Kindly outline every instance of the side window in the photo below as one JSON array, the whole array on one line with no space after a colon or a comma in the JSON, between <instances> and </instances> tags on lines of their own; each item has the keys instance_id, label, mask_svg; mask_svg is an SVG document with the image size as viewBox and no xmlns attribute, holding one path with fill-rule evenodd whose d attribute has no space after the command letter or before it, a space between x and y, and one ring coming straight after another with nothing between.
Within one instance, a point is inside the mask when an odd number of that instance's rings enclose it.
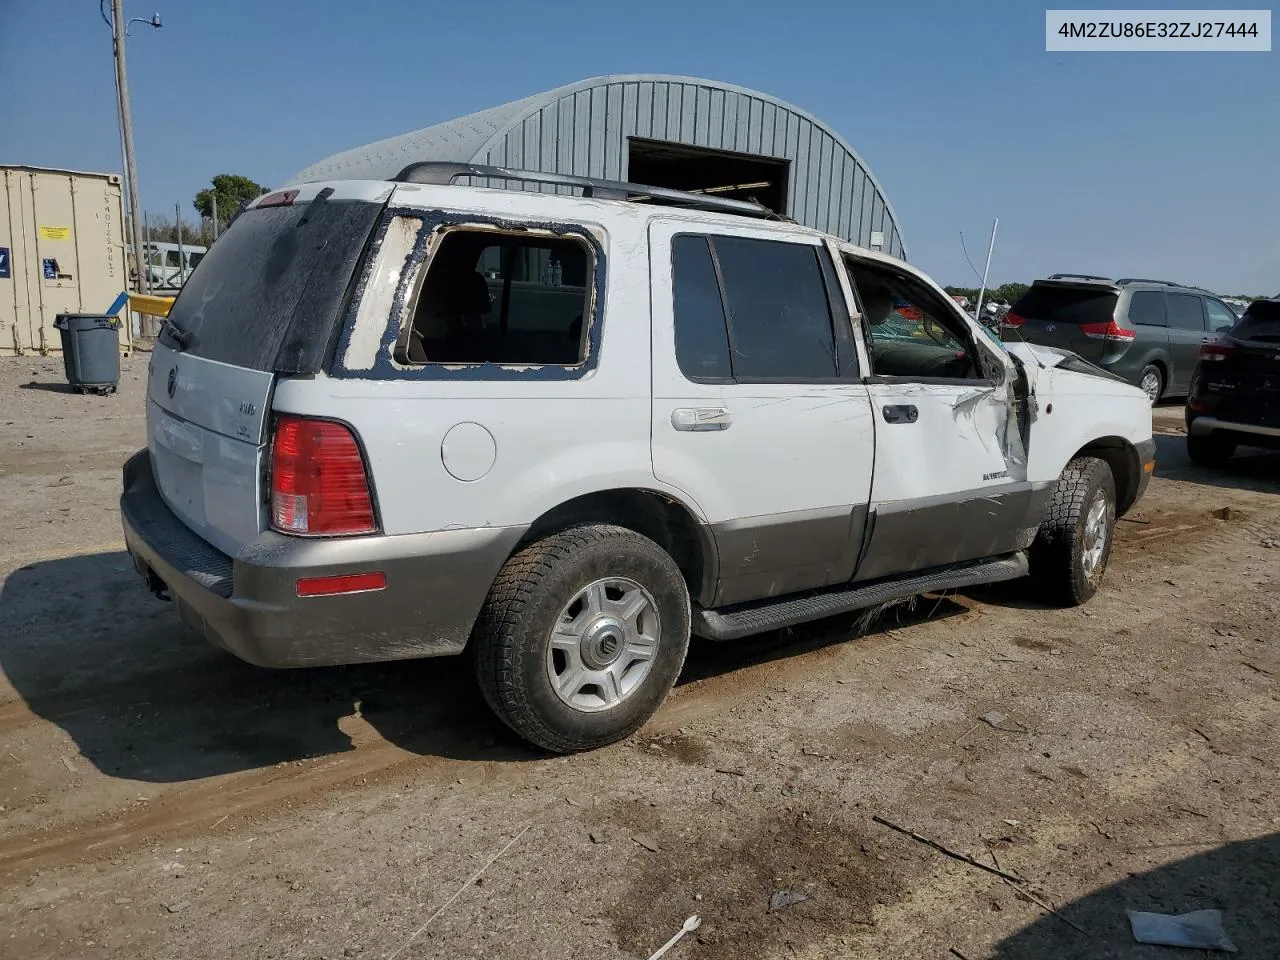
<instances>
[{"instance_id":1,"label":"side window","mask_svg":"<svg viewBox=\"0 0 1280 960\"><path fill-rule=\"evenodd\" d=\"M397 345L396 360L402 364L473 363L578 365L584 358L584 318L589 314L592 255L584 242L574 238L515 235L457 228L444 233L426 269L418 291L412 322Z\"/></svg>"},{"instance_id":2,"label":"side window","mask_svg":"<svg viewBox=\"0 0 1280 960\"><path fill-rule=\"evenodd\" d=\"M179 253L177 250L168 250L166 256L166 267L179 267L181 264Z\"/></svg>"},{"instance_id":3,"label":"side window","mask_svg":"<svg viewBox=\"0 0 1280 960\"><path fill-rule=\"evenodd\" d=\"M1238 319L1233 312L1222 302L1213 299L1205 298L1204 303L1208 318L1208 327L1211 332L1224 332L1234 327Z\"/></svg>"},{"instance_id":4,"label":"side window","mask_svg":"<svg viewBox=\"0 0 1280 960\"><path fill-rule=\"evenodd\" d=\"M1156 291L1139 291L1132 294L1129 303L1127 316L1130 324L1136 324L1158 326L1166 326L1164 294Z\"/></svg>"},{"instance_id":5,"label":"side window","mask_svg":"<svg viewBox=\"0 0 1280 960\"><path fill-rule=\"evenodd\" d=\"M718 282L707 239L703 236L684 235L673 238L672 246L674 314L677 359L681 372L691 380L727 380L732 377L727 326Z\"/></svg>"},{"instance_id":6,"label":"side window","mask_svg":"<svg viewBox=\"0 0 1280 960\"><path fill-rule=\"evenodd\" d=\"M836 350L829 303L817 248L810 245L733 237L715 237L712 241L722 280L732 351L732 375L739 380L794 380L831 379L837 376Z\"/></svg>"},{"instance_id":7,"label":"side window","mask_svg":"<svg viewBox=\"0 0 1280 960\"><path fill-rule=\"evenodd\" d=\"M976 357L972 355L964 330L956 329L956 319L918 278L850 259L847 264L861 303L873 375L930 379L981 379L983 375Z\"/></svg>"},{"instance_id":8,"label":"side window","mask_svg":"<svg viewBox=\"0 0 1280 960\"><path fill-rule=\"evenodd\" d=\"M1201 298L1197 296L1185 294L1167 294L1168 320L1170 328L1201 332L1205 331L1205 321Z\"/></svg>"}]
</instances>

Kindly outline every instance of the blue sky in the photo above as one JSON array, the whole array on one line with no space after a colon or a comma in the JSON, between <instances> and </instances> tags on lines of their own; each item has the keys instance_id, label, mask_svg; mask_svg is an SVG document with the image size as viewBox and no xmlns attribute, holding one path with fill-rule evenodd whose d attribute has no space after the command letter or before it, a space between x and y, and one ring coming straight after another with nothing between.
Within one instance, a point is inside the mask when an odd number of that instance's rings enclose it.
<instances>
[{"instance_id":1,"label":"blue sky","mask_svg":"<svg viewBox=\"0 0 1280 960\"><path fill-rule=\"evenodd\" d=\"M1044 6L1026 3L906 2L721 3L657 0L616 10L603 2L426 3L409 0L204 0L125 0L129 17L163 16L161 31L135 25L129 43L130 84L144 209L171 214L176 200L192 220L191 198L216 172L242 173L271 186L331 152L421 127L581 78L608 73L661 72L710 77L766 91L815 113L844 136L875 172L896 210L912 260L944 283L973 284L958 241L962 229L975 262L980 261L993 215L1001 217L992 280L1023 280L1065 270L1174 279L1229 293L1280 293L1280 54L1053 54L1044 52ZM93 0L0 0L0 161L117 172L121 168L109 36Z\"/></svg>"}]
</instances>

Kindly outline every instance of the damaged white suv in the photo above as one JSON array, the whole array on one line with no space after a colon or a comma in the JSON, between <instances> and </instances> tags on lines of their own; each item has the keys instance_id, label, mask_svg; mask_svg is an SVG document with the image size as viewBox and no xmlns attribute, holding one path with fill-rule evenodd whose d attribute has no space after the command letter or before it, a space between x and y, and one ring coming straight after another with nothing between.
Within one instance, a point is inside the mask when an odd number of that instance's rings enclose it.
<instances>
[{"instance_id":1,"label":"damaged white suv","mask_svg":"<svg viewBox=\"0 0 1280 960\"><path fill-rule=\"evenodd\" d=\"M1047 598L1074 605L1094 595L1107 565L1115 520L1142 496L1154 464L1150 409L1144 394L1066 352L999 344L912 266L777 218L756 205L646 187L432 162L412 165L393 180L300 184L255 200L212 248L182 290L151 360L147 406L148 446L126 464L121 509L129 551L157 595L172 594L185 620L215 643L258 665L301 666L471 653L486 700L519 735L553 752L592 748L630 735L658 708L680 673L691 634L727 641L920 593L1031 575ZM582 196L453 184L461 176L576 187Z\"/></svg>"}]
</instances>

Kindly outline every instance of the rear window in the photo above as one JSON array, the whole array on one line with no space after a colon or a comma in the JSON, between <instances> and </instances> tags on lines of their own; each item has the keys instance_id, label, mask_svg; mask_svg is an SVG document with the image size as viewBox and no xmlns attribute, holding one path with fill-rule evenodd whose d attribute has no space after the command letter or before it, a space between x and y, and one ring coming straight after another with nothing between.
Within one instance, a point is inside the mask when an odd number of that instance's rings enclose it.
<instances>
[{"instance_id":1,"label":"rear window","mask_svg":"<svg viewBox=\"0 0 1280 960\"><path fill-rule=\"evenodd\" d=\"M1116 292L1103 289L1033 285L1029 291L1016 301L1009 312L1024 318L1058 324L1074 324L1105 323L1113 317L1117 300Z\"/></svg>"},{"instance_id":2,"label":"rear window","mask_svg":"<svg viewBox=\"0 0 1280 960\"><path fill-rule=\"evenodd\" d=\"M241 367L284 373L315 373L323 366L349 287L366 244L378 220L383 204L360 201L329 201L321 199L310 203L248 210L241 214L204 256L183 287L169 315L175 327L189 335L186 353Z\"/></svg>"},{"instance_id":3,"label":"rear window","mask_svg":"<svg viewBox=\"0 0 1280 960\"><path fill-rule=\"evenodd\" d=\"M1250 305L1237 325L1231 332L1231 336L1237 339L1267 342L1280 342L1280 301L1256 301Z\"/></svg>"}]
</instances>

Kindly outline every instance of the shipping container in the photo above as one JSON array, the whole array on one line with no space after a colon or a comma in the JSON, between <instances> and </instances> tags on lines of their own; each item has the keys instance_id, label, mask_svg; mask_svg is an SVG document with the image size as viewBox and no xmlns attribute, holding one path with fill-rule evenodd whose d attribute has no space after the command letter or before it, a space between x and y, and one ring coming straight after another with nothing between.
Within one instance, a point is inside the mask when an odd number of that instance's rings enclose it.
<instances>
[{"instance_id":1,"label":"shipping container","mask_svg":"<svg viewBox=\"0 0 1280 960\"><path fill-rule=\"evenodd\" d=\"M107 313L129 284L124 239L121 179L117 174L91 173L33 167L0 165L4 184L0 196L0 356L61 353L61 338L53 323L59 313ZM128 352L133 344L127 311L123 310L120 337L122 351Z\"/></svg>"}]
</instances>

